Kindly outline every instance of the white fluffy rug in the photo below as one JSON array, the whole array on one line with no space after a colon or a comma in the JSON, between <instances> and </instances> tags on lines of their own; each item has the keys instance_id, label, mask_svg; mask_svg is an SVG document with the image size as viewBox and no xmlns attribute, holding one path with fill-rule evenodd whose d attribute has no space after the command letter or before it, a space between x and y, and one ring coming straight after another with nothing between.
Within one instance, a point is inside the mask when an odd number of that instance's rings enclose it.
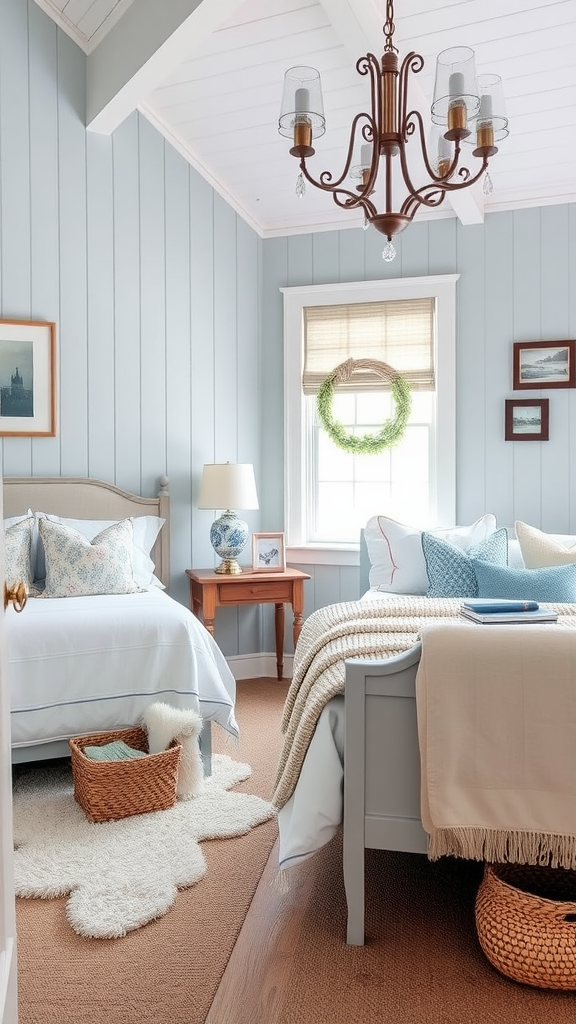
<instances>
[{"instance_id":1,"label":"white fluffy rug","mask_svg":"<svg viewBox=\"0 0 576 1024\"><path fill-rule=\"evenodd\" d=\"M198 842L203 839L231 837L247 833L252 827L274 816L273 805L253 795L227 791L231 786L251 776L251 768L224 755L213 756L213 775L206 781L203 794L189 801L176 803L173 808L106 823L91 823L74 799L71 772L68 766L31 770L16 780L14 788L14 863L16 895L23 897L55 898L70 893L66 911L70 925L78 934L93 938L117 938L165 914L174 902L178 889L189 887L202 878L208 869Z\"/></svg>"}]
</instances>

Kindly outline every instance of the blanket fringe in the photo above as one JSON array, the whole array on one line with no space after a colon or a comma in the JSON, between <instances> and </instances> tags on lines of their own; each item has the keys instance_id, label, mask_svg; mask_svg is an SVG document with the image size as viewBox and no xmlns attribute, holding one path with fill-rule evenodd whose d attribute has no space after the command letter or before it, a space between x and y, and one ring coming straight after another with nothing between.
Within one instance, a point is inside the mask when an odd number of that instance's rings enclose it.
<instances>
[{"instance_id":1,"label":"blanket fringe","mask_svg":"<svg viewBox=\"0 0 576 1024\"><path fill-rule=\"evenodd\" d=\"M436 860L443 856L451 856L495 863L515 863L547 866L555 868L576 869L576 836L545 833L495 830L477 827L435 829L429 838L428 855L429 860Z\"/></svg>"}]
</instances>

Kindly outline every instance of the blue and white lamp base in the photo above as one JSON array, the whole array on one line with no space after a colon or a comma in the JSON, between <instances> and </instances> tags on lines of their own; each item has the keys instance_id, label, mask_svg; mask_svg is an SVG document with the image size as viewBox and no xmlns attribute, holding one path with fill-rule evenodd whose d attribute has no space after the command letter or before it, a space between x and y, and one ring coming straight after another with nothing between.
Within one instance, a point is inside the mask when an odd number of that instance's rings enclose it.
<instances>
[{"instance_id":1,"label":"blue and white lamp base","mask_svg":"<svg viewBox=\"0 0 576 1024\"><path fill-rule=\"evenodd\" d=\"M236 512L227 509L222 515L213 522L210 532L210 540L215 551L222 560L215 570L216 573L225 574L238 574L243 571L236 560L243 550L249 539L250 533L247 523L240 519Z\"/></svg>"}]
</instances>

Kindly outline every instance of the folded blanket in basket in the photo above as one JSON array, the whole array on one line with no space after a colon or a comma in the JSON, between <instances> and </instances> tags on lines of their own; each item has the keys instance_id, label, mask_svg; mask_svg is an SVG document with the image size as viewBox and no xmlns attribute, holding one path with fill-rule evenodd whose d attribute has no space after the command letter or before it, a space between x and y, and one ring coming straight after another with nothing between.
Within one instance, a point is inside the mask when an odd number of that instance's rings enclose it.
<instances>
[{"instance_id":1,"label":"folded blanket in basket","mask_svg":"<svg viewBox=\"0 0 576 1024\"><path fill-rule=\"evenodd\" d=\"M91 759L99 761L113 761L139 758L147 756L145 752L131 747L122 740L116 740L102 745L88 746L84 747L83 752L85 756Z\"/></svg>"}]
</instances>

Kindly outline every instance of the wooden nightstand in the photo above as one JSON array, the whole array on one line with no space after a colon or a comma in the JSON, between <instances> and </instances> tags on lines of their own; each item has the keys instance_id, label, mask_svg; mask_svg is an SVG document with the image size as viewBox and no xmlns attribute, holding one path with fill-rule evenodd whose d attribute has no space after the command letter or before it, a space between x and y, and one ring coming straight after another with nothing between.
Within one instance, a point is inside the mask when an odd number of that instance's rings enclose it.
<instances>
[{"instance_id":1,"label":"wooden nightstand","mask_svg":"<svg viewBox=\"0 0 576 1024\"><path fill-rule=\"evenodd\" d=\"M277 675L280 681L283 677L284 614L284 604L289 603L294 611L293 640L295 648L302 627L304 600L304 581L310 579L309 575L298 570L289 568L281 572L252 572L248 570L236 575L223 575L207 569L196 570L186 569L190 587L190 607L197 618L202 617L207 630L213 635L216 609L220 607L267 603L275 604L275 628Z\"/></svg>"}]
</instances>

